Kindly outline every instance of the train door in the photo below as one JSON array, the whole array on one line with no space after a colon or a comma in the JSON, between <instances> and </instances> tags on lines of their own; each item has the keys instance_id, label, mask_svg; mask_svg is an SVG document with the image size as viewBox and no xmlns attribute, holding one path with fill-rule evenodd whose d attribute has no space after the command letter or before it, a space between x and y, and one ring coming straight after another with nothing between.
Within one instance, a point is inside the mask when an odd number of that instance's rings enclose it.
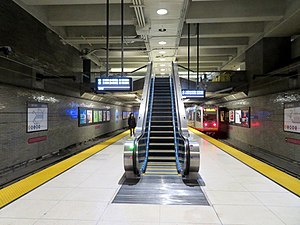
<instances>
[{"instance_id":1,"label":"train door","mask_svg":"<svg viewBox=\"0 0 300 225\"><path fill-rule=\"evenodd\" d=\"M196 113L195 118L195 127L201 130L202 127L203 129L203 108L201 107L197 107L196 110L195 115Z\"/></svg>"},{"instance_id":2,"label":"train door","mask_svg":"<svg viewBox=\"0 0 300 225\"><path fill-rule=\"evenodd\" d=\"M209 134L215 134L218 130L218 126L219 122L217 121L219 120L218 115L218 108L216 107L207 107L203 108L203 131L204 131Z\"/></svg>"},{"instance_id":3,"label":"train door","mask_svg":"<svg viewBox=\"0 0 300 225\"><path fill-rule=\"evenodd\" d=\"M219 128L218 137L222 139L226 139L228 137L229 127L229 110L225 107L220 107L219 110Z\"/></svg>"}]
</instances>

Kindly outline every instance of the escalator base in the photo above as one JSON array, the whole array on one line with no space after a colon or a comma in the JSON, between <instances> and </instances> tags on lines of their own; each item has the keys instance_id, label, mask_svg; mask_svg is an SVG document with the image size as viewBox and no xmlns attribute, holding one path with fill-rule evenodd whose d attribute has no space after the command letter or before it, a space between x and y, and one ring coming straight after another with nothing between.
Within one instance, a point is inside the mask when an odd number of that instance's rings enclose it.
<instances>
[{"instance_id":1,"label":"escalator base","mask_svg":"<svg viewBox=\"0 0 300 225\"><path fill-rule=\"evenodd\" d=\"M147 204L170 205L209 205L207 200L199 185L195 186L188 186L183 183L182 177L178 176L163 176L143 176L137 184L123 184L113 201L113 203L138 204Z\"/></svg>"}]
</instances>

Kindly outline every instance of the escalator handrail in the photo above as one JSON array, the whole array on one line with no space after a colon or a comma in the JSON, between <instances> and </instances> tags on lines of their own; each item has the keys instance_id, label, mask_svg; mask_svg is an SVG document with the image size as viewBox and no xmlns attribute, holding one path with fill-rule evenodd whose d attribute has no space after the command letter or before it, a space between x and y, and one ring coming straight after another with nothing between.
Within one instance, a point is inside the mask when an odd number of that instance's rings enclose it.
<instances>
[{"instance_id":1,"label":"escalator handrail","mask_svg":"<svg viewBox=\"0 0 300 225\"><path fill-rule=\"evenodd\" d=\"M181 89L180 85L180 81L178 75L178 69L174 69L177 68L177 63L173 62L172 63L172 69L173 71L172 75L174 87L174 91L176 107L176 111L178 120L178 127L182 136L186 139L190 138L189 137L189 135L187 127L186 117L185 112L184 105L179 105L179 102L182 101Z\"/></svg>"},{"instance_id":2,"label":"escalator handrail","mask_svg":"<svg viewBox=\"0 0 300 225\"><path fill-rule=\"evenodd\" d=\"M180 174L182 173L182 169L179 161L178 154L178 149L177 134L175 120L176 116L175 118L174 107L175 109L174 98L173 90L172 79L170 75L170 82L169 80L170 85L171 99L172 115L173 130L174 138L175 154L176 164L178 173Z\"/></svg>"},{"instance_id":3,"label":"escalator handrail","mask_svg":"<svg viewBox=\"0 0 300 225\"><path fill-rule=\"evenodd\" d=\"M149 115L148 122L148 131L147 135L146 150L146 155L142 166L140 172L143 173L144 173L147 166L149 150L151 126L152 116L153 101L154 95L154 87L155 77L153 77L151 81L151 86L150 84L151 89L150 94L150 101L148 107L150 106L150 109L148 111ZM148 118L148 115L147 116Z\"/></svg>"},{"instance_id":4,"label":"escalator handrail","mask_svg":"<svg viewBox=\"0 0 300 225\"><path fill-rule=\"evenodd\" d=\"M135 133L136 133L134 141L135 148L134 151L135 172L139 175L140 170L139 157L139 148L138 150L139 143L142 137L144 137L148 113L150 90L151 85L152 73L152 63L151 61L148 65L144 83L142 101L140 105L138 118L137 125Z\"/></svg>"},{"instance_id":5,"label":"escalator handrail","mask_svg":"<svg viewBox=\"0 0 300 225\"><path fill-rule=\"evenodd\" d=\"M142 101L140 105L139 113L136 130L136 137L137 139L141 138L144 134L146 125L148 108L149 103L150 89L150 84L152 76L152 62L148 64L148 66L147 73L145 77L143 92Z\"/></svg>"},{"instance_id":6,"label":"escalator handrail","mask_svg":"<svg viewBox=\"0 0 300 225\"><path fill-rule=\"evenodd\" d=\"M189 155L190 157L189 138L189 134L188 132L186 118L184 106L182 100L181 90L179 77L178 76L178 68L176 71L175 66L177 69L177 64L173 62L172 65L172 77L173 81L174 93L176 108L175 107L176 112L178 129L178 133L179 135L184 141L185 150L184 157L185 162L184 163L184 168L181 168L183 174L187 174L189 169L190 159ZM178 104L181 103L180 105Z\"/></svg>"}]
</instances>

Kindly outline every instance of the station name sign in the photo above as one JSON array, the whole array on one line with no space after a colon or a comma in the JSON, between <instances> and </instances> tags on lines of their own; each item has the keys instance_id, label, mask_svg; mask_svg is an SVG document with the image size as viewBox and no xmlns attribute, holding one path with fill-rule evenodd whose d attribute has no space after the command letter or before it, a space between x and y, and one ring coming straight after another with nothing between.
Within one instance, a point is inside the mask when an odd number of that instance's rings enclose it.
<instances>
[{"instance_id":1,"label":"station name sign","mask_svg":"<svg viewBox=\"0 0 300 225\"><path fill-rule=\"evenodd\" d=\"M205 98L205 92L204 90L192 89L182 89L182 97L185 98L197 98L197 99L201 98Z\"/></svg>"},{"instance_id":2,"label":"station name sign","mask_svg":"<svg viewBox=\"0 0 300 225\"><path fill-rule=\"evenodd\" d=\"M105 77L107 78L96 78L96 92L107 92L105 91L112 92L120 92L125 91L123 92L132 91L132 78L119 77L115 77L111 78Z\"/></svg>"}]
</instances>

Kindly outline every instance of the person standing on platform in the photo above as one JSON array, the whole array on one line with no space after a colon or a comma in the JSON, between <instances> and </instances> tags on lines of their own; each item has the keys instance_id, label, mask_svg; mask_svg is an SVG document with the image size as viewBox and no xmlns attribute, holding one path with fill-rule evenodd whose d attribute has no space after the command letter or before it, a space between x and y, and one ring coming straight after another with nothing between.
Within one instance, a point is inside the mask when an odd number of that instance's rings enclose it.
<instances>
[{"instance_id":1,"label":"person standing on platform","mask_svg":"<svg viewBox=\"0 0 300 225\"><path fill-rule=\"evenodd\" d=\"M130 131L130 136L135 135L135 133L136 121L133 113L131 113L128 119L128 123Z\"/></svg>"}]
</instances>

